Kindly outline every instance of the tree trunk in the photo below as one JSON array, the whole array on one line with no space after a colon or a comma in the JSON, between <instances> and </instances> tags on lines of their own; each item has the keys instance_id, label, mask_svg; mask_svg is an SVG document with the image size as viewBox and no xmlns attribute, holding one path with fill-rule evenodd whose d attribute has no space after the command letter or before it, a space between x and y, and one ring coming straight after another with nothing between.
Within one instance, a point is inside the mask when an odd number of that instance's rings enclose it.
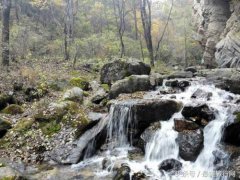
<instances>
[{"instance_id":1,"label":"tree trunk","mask_svg":"<svg viewBox=\"0 0 240 180\"><path fill-rule=\"evenodd\" d=\"M10 23L10 16L11 4L11 0L4 0L2 1L3 5L3 10L2 19L3 23L2 30L2 63L4 66L8 66L9 64L10 53L9 46L10 28L9 29Z\"/></svg>"},{"instance_id":2,"label":"tree trunk","mask_svg":"<svg viewBox=\"0 0 240 180\"><path fill-rule=\"evenodd\" d=\"M141 16L143 27L144 32L144 36L146 43L149 54L150 62L151 66L154 66L154 56L153 47L151 31L152 24L151 19L151 4L149 0L141 0ZM147 7L148 9L148 14L147 11Z\"/></svg>"}]
</instances>

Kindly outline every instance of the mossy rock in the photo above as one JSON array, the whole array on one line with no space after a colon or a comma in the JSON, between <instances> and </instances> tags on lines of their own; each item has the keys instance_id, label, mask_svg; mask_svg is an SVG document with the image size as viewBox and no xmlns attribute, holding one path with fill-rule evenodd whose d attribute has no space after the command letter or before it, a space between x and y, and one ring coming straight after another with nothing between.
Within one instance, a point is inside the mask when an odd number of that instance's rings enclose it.
<instances>
[{"instance_id":1,"label":"mossy rock","mask_svg":"<svg viewBox=\"0 0 240 180\"><path fill-rule=\"evenodd\" d=\"M31 129L32 126L34 122L34 119L30 118L25 118L27 119L23 119L19 121L16 125L13 130L18 132L23 133L30 129Z\"/></svg>"},{"instance_id":2,"label":"mossy rock","mask_svg":"<svg viewBox=\"0 0 240 180\"><path fill-rule=\"evenodd\" d=\"M20 105L14 104L12 104L6 107L6 108L2 110L2 113L14 115L18 114L22 114L24 111L24 110Z\"/></svg>"},{"instance_id":3,"label":"mossy rock","mask_svg":"<svg viewBox=\"0 0 240 180\"><path fill-rule=\"evenodd\" d=\"M89 83L85 78L81 77L75 77L70 80L70 85L78 87L84 90L84 91L88 91L90 88L90 84Z\"/></svg>"},{"instance_id":4,"label":"mossy rock","mask_svg":"<svg viewBox=\"0 0 240 180\"><path fill-rule=\"evenodd\" d=\"M101 84L101 87L107 92L111 91L110 90L110 88L108 84Z\"/></svg>"}]
</instances>

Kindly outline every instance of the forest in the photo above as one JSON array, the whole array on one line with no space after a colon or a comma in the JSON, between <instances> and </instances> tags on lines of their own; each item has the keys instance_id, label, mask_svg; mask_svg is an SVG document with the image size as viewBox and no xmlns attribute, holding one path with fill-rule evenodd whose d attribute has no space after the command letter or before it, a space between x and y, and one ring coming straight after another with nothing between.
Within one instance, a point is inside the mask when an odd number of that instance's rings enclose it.
<instances>
[{"instance_id":1,"label":"forest","mask_svg":"<svg viewBox=\"0 0 240 180\"><path fill-rule=\"evenodd\" d=\"M240 178L240 51L240 0L234 0L30 0L0 0L0 163L0 180L148 180L183 179L236 180Z\"/></svg>"}]
</instances>

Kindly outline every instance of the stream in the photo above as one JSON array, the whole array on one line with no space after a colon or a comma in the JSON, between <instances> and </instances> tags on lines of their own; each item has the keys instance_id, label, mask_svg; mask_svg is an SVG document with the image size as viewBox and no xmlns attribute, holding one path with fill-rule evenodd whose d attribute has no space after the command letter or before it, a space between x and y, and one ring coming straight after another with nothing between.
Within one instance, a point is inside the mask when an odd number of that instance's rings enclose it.
<instances>
[{"instance_id":1,"label":"stream","mask_svg":"<svg viewBox=\"0 0 240 180\"><path fill-rule=\"evenodd\" d=\"M177 140L178 132L174 130L174 119L179 119L184 118L181 111L174 114L169 120L160 122L161 126L153 135L145 145L145 152L143 155L134 157L129 157L129 153L135 149L132 145L132 139L126 135L129 134L128 129L132 129L135 127L136 123L132 117L132 105L134 100L125 100L120 102L116 102L110 107L109 120L107 127L107 137L108 141L104 144L104 150L99 151L97 154L90 158L87 158L78 164L72 166L73 169L91 168L94 172L96 179L111 179L113 176L114 168L119 166L119 164L123 164L127 166L131 177L136 173L140 172L145 175L146 179L161 179L165 180L172 179L223 179L228 179L232 172L226 172L223 174L215 163L214 152L220 152L225 160L221 162L222 166L226 166L228 161L228 155L221 148L221 141L224 125L233 122L234 118L233 114L237 107L233 100L240 96L238 96L217 88L213 85L208 83L205 79L201 78L191 79L191 85L184 90L169 94L161 94L160 91L166 91L172 88L165 86L165 81L163 86L159 87L154 91L149 92L144 95L144 99L173 99L174 101L181 102L183 105L206 104L214 111L215 118L211 121L203 128L204 142L203 148L195 161L186 161L179 156L179 145ZM182 163L182 170L168 172L159 170L159 164L167 159L174 159ZM207 92L211 92L211 98L206 99L206 97L198 98L192 98L192 94L200 89ZM104 171L102 167L103 161L107 161L107 166Z\"/></svg>"}]
</instances>

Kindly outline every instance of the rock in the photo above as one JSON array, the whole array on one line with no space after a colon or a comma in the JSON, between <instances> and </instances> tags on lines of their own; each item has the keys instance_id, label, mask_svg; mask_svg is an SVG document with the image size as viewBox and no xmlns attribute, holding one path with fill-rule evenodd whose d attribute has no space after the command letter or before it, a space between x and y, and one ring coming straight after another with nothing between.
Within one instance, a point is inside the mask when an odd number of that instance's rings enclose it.
<instances>
[{"instance_id":1,"label":"rock","mask_svg":"<svg viewBox=\"0 0 240 180\"><path fill-rule=\"evenodd\" d=\"M240 126L240 122L235 123L231 124L225 128L223 135L223 140L225 143L237 146L240 146L240 130L239 132Z\"/></svg>"},{"instance_id":2,"label":"rock","mask_svg":"<svg viewBox=\"0 0 240 180\"><path fill-rule=\"evenodd\" d=\"M90 84L85 78L81 77L75 77L70 80L70 85L75 86L73 87L78 87L85 91L91 90L90 89Z\"/></svg>"},{"instance_id":3,"label":"rock","mask_svg":"<svg viewBox=\"0 0 240 180\"><path fill-rule=\"evenodd\" d=\"M61 145L55 148L51 153L51 159L55 161L60 164L75 164L82 160L85 157L89 157L95 153L103 144L105 141L107 136L107 132L106 129L108 121L108 117L105 117L96 123L95 122L93 126L86 127L81 134L81 136L72 143Z\"/></svg>"},{"instance_id":4,"label":"rock","mask_svg":"<svg viewBox=\"0 0 240 180\"><path fill-rule=\"evenodd\" d=\"M14 92L15 91L19 91L23 90L23 83L21 82L14 82L13 87Z\"/></svg>"},{"instance_id":5,"label":"rock","mask_svg":"<svg viewBox=\"0 0 240 180\"><path fill-rule=\"evenodd\" d=\"M198 125L194 122L182 119L174 119L174 129L179 132L182 132L186 130L194 130L199 129L199 125Z\"/></svg>"},{"instance_id":6,"label":"rock","mask_svg":"<svg viewBox=\"0 0 240 180\"><path fill-rule=\"evenodd\" d=\"M189 67L184 70L187 71L194 73L193 74L197 72L197 71L196 67Z\"/></svg>"},{"instance_id":7,"label":"rock","mask_svg":"<svg viewBox=\"0 0 240 180\"><path fill-rule=\"evenodd\" d=\"M63 96L63 100L70 100L80 102L84 101L83 100L83 95L84 97L83 92L83 90L82 89L78 87L73 87L75 88L70 89L65 92Z\"/></svg>"},{"instance_id":8,"label":"rock","mask_svg":"<svg viewBox=\"0 0 240 180\"><path fill-rule=\"evenodd\" d=\"M225 83L227 87L226 90L228 90L233 93L238 94L240 94L240 73L238 74L232 75L231 78L225 80L224 83Z\"/></svg>"},{"instance_id":9,"label":"rock","mask_svg":"<svg viewBox=\"0 0 240 180\"><path fill-rule=\"evenodd\" d=\"M107 170L110 171L113 165L113 164L112 160L108 158L104 158L102 162L102 168L103 170Z\"/></svg>"},{"instance_id":10,"label":"rock","mask_svg":"<svg viewBox=\"0 0 240 180\"><path fill-rule=\"evenodd\" d=\"M167 78L169 79L184 78L192 78L193 77L193 73L189 71L178 71L180 72L175 72L168 76Z\"/></svg>"},{"instance_id":11,"label":"rock","mask_svg":"<svg viewBox=\"0 0 240 180\"><path fill-rule=\"evenodd\" d=\"M207 92L201 89L197 89L193 94L191 97L192 98L198 99L201 98L205 99L210 100L210 98L211 98L213 94L211 92Z\"/></svg>"},{"instance_id":12,"label":"rock","mask_svg":"<svg viewBox=\"0 0 240 180\"><path fill-rule=\"evenodd\" d=\"M176 171L174 172L179 171L180 171L182 167L182 163L177 160L173 159L166 159L168 160L164 160L159 166L159 170L163 170L167 172Z\"/></svg>"},{"instance_id":13,"label":"rock","mask_svg":"<svg viewBox=\"0 0 240 180\"><path fill-rule=\"evenodd\" d=\"M156 132L161 129L161 123L159 122L154 122L156 123L152 123L141 135L141 139L143 139L143 140L145 144L146 145L149 141L150 143L150 141L153 137Z\"/></svg>"},{"instance_id":14,"label":"rock","mask_svg":"<svg viewBox=\"0 0 240 180\"><path fill-rule=\"evenodd\" d=\"M180 157L186 161L195 161L203 148L203 145L204 139L202 130L198 129L198 130L187 131L179 132L177 139L177 141L179 145L179 153Z\"/></svg>"},{"instance_id":15,"label":"rock","mask_svg":"<svg viewBox=\"0 0 240 180\"><path fill-rule=\"evenodd\" d=\"M132 176L132 180L145 180L146 179L146 175L142 172L136 172L138 173L134 173Z\"/></svg>"},{"instance_id":16,"label":"rock","mask_svg":"<svg viewBox=\"0 0 240 180\"><path fill-rule=\"evenodd\" d=\"M154 73L150 75L150 80L152 85L157 86L162 86L163 82L163 81L165 78L166 77L162 75L157 73Z\"/></svg>"},{"instance_id":17,"label":"rock","mask_svg":"<svg viewBox=\"0 0 240 180\"><path fill-rule=\"evenodd\" d=\"M184 81L173 80L169 81L166 81L165 85L169 87L176 88L178 88L182 90L182 91L186 89L185 88L190 86L192 84L188 81Z\"/></svg>"},{"instance_id":18,"label":"rock","mask_svg":"<svg viewBox=\"0 0 240 180\"><path fill-rule=\"evenodd\" d=\"M8 166L4 167L1 167L0 170L0 179L3 180L18 180L25 179L19 172L12 168Z\"/></svg>"},{"instance_id":19,"label":"rock","mask_svg":"<svg viewBox=\"0 0 240 180\"><path fill-rule=\"evenodd\" d=\"M131 76L126 78L122 80L120 80L114 83L111 88L109 94L110 99L112 99L116 98L119 94L126 93L133 93L139 91L145 91L152 90L153 88L150 81L150 77L146 75L133 75Z\"/></svg>"},{"instance_id":20,"label":"rock","mask_svg":"<svg viewBox=\"0 0 240 180\"><path fill-rule=\"evenodd\" d=\"M114 175L113 180L129 180L131 179L130 176L131 169L130 168L127 164L122 164L120 168L118 169L117 170L115 176Z\"/></svg>"},{"instance_id":21,"label":"rock","mask_svg":"<svg viewBox=\"0 0 240 180\"><path fill-rule=\"evenodd\" d=\"M94 112L89 112L88 115L88 119L91 121L98 121L102 119L102 118L106 116L106 114Z\"/></svg>"},{"instance_id":22,"label":"rock","mask_svg":"<svg viewBox=\"0 0 240 180\"><path fill-rule=\"evenodd\" d=\"M69 86L69 82L67 80L63 79L57 79L53 81L51 79L47 84L49 88L55 91L61 91L65 89Z\"/></svg>"},{"instance_id":23,"label":"rock","mask_svg":"<svg viewBox=\"0 0 240 180\"><path fill-rule=\"evenodd\" d=\"M206 124L203 122L210 122L210 121L215 119L214 111L205 104L204 105L200 105L194 106L194 107L190 105L186 105L183 109L182 111L182 115L187 119L193 119L197 124L205 126Z\"/></svg>"},{"instance_id":24,"label":"rock","mask_svg":"<svg viewBox=\"0 0 240 180\"><path fill-rule=\"evenodd\" d=\"M232 154L231 155L229 161L229 170L233 172L234 172L234 174L235 176L231 178L238 180L240 176L240 153L234 153Z\"/></svg>"},{"instance_id":25,"label":"rock","mask_svg":"<svg viewBox=\"0 0 240 180\"><path fill-rule=\"evenodd\" d=\"M28 102L35 100L35 99L39 99L41 96L41 95L38 90L37 88L33 87L27 87L24 92L26 96L26 101L30 101Z\"/></svg>"},{"instance_id":26,"label":"rock","mask_svg":"<svg viewBox=\"0 0 240 180\"><path fill-rule=\"evenodd\" d=\"M105 93L103 94L98 94L94 96L91 98L91 102L95 104L100 104L103 100L107 98L107 94Z\"/></svg>"},{"instance_id":27,"label":"rock","mask_svg":"<svg viewBox=\"0 0 240 180\"><path fill-rule=\"evenodd\" d=\"M112 62L111 62L104 65L101 70L101 75L100 79L102 84L109 84L109 85L117 81L125 78L126 77L133 75L149 75L151 70L150 66L142 62L138 61L126 60L128 61L117 60Z\"/></svg>"},{"instance_id":28,"label":"rock","mask_svg":"<svg viewBox=\"0 0 240 180\"><path fill-rule=\"evenodd\" d=\"M16 102L16 101L12 95L2 95L4 94L0 95L0 110L5 109L3 108L7 107L8 104L15 104Z\"/></svg>"},{"instance_id":29,"label":"rock","mask_svg":"<svg viewBox=\"0 0 240 180\"><path fill-rule=\"evenodd\" d=\"M24 111L24 109L20 106L16 104L12 104L6 107L6 108L2 110L2 113L14 115L18 114L22 114Z\"/></svg>"},{"instance_id":30,"label":"rock","mask_svg":"<svg viewBox=\"0 0 240 180\"><path fill-rule=\"evenodd\" d=\"M10 122L5 120L0 119L0 138L1 138L6 134L8 130L12 128L12 126Z\"/></svg>"},{"instance_id":31,"label":"rock","mask_svg":"<svg viewBox=\"0 0 240 180\"><path fill-rule=\"evenodd\" d=\"M215 150L214 152L213 150L214 159L214 163L215 167L219 168L223 168L227 167L229 158L228 156L229 155L224 152L219 150Z\"/></svg>"},{"instance_id":32,"label":"rock","mask_svg":"<svg viewBox=\"0 0 240 180\"><path fill-rule=\"evenodd\" d=\"M119 121L119 117L124 113L127 113L122 111L128 109L129 111L129 117L128 115L126 121L131 121L132 122L128 122L128 129L126 129L126 132L130 140L131 138L134 143L138 143L142 141L141 140L140 136L144 131L146 129L153 123L161 121L166 121L170 119L174 113L178 112L181 110L182 104L172 100L152 99L131 99L127 101L120 101L115 104L112 105L111 110L113 107L112 114L113 119L112 120L113 124L115 124L116 128L121 125L118 124L123 122L123 120ZM143 149L144 143L142 143L136 147ZM159 127L159 125L155 127Z\"/></svg>"}]
</instances>

